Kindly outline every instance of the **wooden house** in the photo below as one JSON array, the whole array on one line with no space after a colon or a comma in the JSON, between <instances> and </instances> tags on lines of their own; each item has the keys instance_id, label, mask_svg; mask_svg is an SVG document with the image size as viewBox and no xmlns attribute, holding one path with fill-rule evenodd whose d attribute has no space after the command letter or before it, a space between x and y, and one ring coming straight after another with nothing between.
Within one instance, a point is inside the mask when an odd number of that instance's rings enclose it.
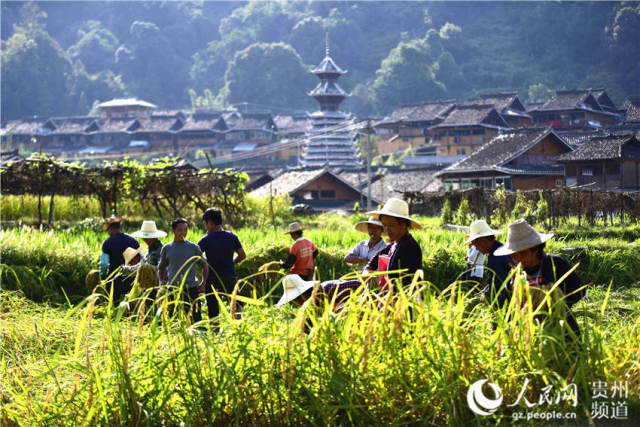
<instances>
[{"instance_id":1,"label":"wooden house","mask_svg":"<svg viewBox=\"0 0 640 427\"><path fill-rule=\"evenodd\" d=\"M417 148L422 147L430 143L428 128L442 122L453 109L456 104L454 100L439 100L432 102L425 102L417 104L403 106L395 110L391 114L375 124L374 128L377 139L377 153L382 154L388 154L399 151L405 151L408 147Z\"/></svg>"},{"instance_id":2,"label":"wooden house","mask_svg":"<svg viewBox=\"0 0 640 427\"><path fill-rule=\"evenodd\" d=\"M223 112L218 111L216 112L198 112L194 113L185 120L183 126L177 131L178 145L178 149L193 148L213 148L214 145L224 140L224 133L228 128Z\"/></svg>"},{"instance_id":3,"label":"wooden house","mask_svg":"<svg viewBox=\"0 0 640 427\"><path fill-rule=\"evenodd\" d=\"M550 126L557 130L571 130L588 131L600 128L617 123L619 119L618 113L608 111L600 105L589 89L583 90L575 90L557 91L553 97L542 105L528 112L533 118L534 124L541 126Z\"/></svg>"},{"instance_id":4,"label":"wooden house","mask_svg":"<svg viewBox=\"0 0 640 427\"><path fill-rule=\"evenodd\" d=\"M503 93L483 94L468 100L462 105L491 105L496 109L511 128L531 127L533 119L526 111L525 107L518 97L516 92L501 92Z\"/></svg>"},{"instance_id":5,"label":"wooden house","mask_svg":"<svg viewBox=\"0 0 640 427\"><path fill-rule=\"evenodd\" d=\"M468 155L490 140L502 130L510 127L493 106L489 105L472 105L457 105L442 122L429 128L429 135L431 144L437 147L436 156L443 156Z\"/></svg>"},{"instance_id":6,"label":"wooden house","mask_svg":"<svg viewBox=\"0 0 640 427\"><path fill-rule=\"evenodd\" d=\"M587 185L593 189L627 189L640 190L640 143L634 134L619 134L595 137L586 142L575 150L559 157L558 162L564 165L567 186L582 186Z\"/></svg>"},{"instance_id":7,"label":"wooden house","mask_svg":"<svg viewBox=\"0 0 640 427\"><path fill-rule=\"evenodd\" d=\"M293 204L304 203L319 211L334 209L352 210L355 202L367 202L366 194L336 174L327 169L316 169L314 170L301 170L285 172L268 183L249 193L257 197L270 197L270 195L289 195ZM375 207L381 202L372 198L372 203Z\"/></svg>"},{"instance_id":8,"label":"wooden house","mask_svg":"<svg viewBox=\"0 0 640 427\"><path fill-rule=\"evenodd\" d=\"M476 151L455 164L437 173L436 176L443 180L445 189L466 189L474 187L482 187L494 190L498 184L502 184L508 190L526 190L552 188L564 186L564 169L556 163L557 157L572 150L570 146L550 128L524 128L504 131L482 146Z\"/></svg>"},{"instance_id":9,"label":"wooden house","mask_svg":"<svg viewBox=\"0 0 640 427\"><path fill-rule=\"evenodd\" d=\"M109 101L101 103L96 106L108 118L114 118L147 117L151 115L152 111L156 109L157 106L148 102L136 99L137 98L123 98L121 99L113 99Z\"/></svg>"}]
</instances>

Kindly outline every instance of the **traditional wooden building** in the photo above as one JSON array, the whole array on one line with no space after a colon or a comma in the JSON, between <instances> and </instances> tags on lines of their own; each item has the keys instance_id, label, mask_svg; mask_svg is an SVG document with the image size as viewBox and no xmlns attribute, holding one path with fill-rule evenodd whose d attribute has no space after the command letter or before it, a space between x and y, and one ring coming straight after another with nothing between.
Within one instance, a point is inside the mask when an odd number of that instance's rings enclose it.
<instances>
[{"instance_id":1,"label":"traditional wooden building","mask_svg":"<svg viewBox=\"0 0 640 427\"><path fill-rule=\"evenodd\" d=\"M464 156L471 153L490 140L501 131L510 127L493 106L489 105L461 105L455 107L442 122L429 128L429 135L431 144L436 147L436 156Z\"/></svg>"},{"instance_id":2,"label":"traditional wooden building","mask_svg":"<svg viewBox=\"0 0 640 427\"><path fill-rule=\"evenodd\" d=\"M46 147L49 152L56 152L77 151L89 145L90 141L89 134L98 130L99 126L98 122L99 118L88 116L86 117L66 117L52 118L51 120L56 124L56 128L50 133Z\"/></svg>"},{"instance_id":3,"label":"traditional wooden building","mask_svg":"<svg viewBox=\"0 0 640 427\"><path fill-rule=\"evenodd\" d=\"M183 126L177 131L178 145L178 149L193 148L208 148L212 150L213 146L224 140L224 132L228 130L228 126L224 117L224 111L215 111L213 112L195 112L185 120Z\"/></svg>"},{"instance_id":4,"label":"traditional wooden building","mask_svg":"<svg viewBox=\"0 0 640 427\"><path fill-rule=\"evenodd\" d=\"M379 154L388 154L399 151L405 151L408 147L415 148L422 147L430 143L428 129L432 126L441 123L454 108L456 104L454 100L439 100L432 102L425 102L417 104L403 106L395 110L389 115L374 125L377 139L377 150Z\"/></svg>"},{"instance_id":5,"label":"traditional wooden building","mask_svg":"<svg viewBox=\"0 0 640 427\"><path fill-rule=\"evenodd\" d=\"M445 189L466 189L474 187L482 187L494 190L501 183L508 190L525 190L564 187L564 169L555 162L560 155L571 152L571 147L550 128L525 128L504 131L482 146L476 151L457 163L437 173L436 176L443 180Z\"/></svg>"},{"instance_id":6,"label":"traditional wooden building","mask_svg":"<svg viewBox=\"0 0 640 427\"><path fill-rule=\"evenodd\" d=\"M530 127L533 121L532 117L527 113L525 107L518 97L516 92L501 92L503 93L483 94L468 100L462 105L479 105L483 104L492 106L496 109L511 128Z\"/></svg>"},{"instance_id":7,"label":"traditional wooden building","mask_svg":"<svg viewBox=\"0 0 640 427\"><path fill-rule=\"evenodd\" d=\"M360 165L360 161L356 146L357 136L358 136L357 127L353 125L351 115L340 111L340 104L349 94L341 88L337 81L346 71L340 68L331 57L327 37L325 58L312 71L320 81L317 86L307 95L314 97L321 109L311 114L312 126L306 137L306 143L302 155L302 165L314 167L323 166L335 167Z\"/></svg>"},{"instance_id":8,"label":"traditional wooden building","mask_svg":"<svg viewBox=\"0 0 640 427\"><path fill-rule=\"evenodd\" d=\"M355 203L367 202L366 194L336 174L327 169L318 169L314 170L303 170L286 172L277 177L272 181L253 191L249 194L259 197L268 197L279 194L285 194L289 196L293 204L304 203L319 211L334 209L352 210ZM375 206L381 203L372 197L372 204Z\"/></svg>"},{"instance_id":9,"label":"traditional wooden building","mask_svg":"<svg viewBox=\"0 0 640 427\"><path fill-rule=\"evenodd\" d=\"M14 120L4 123L2 129L2 142L5 143L11 141L12 144L35 144L34 151L41 147L45 147L49 142L49 136L56 128L56 124L48 117L33 116L25 118L21 120Z\"/></svg>"},{"instance_id":10,"label":"traditional wooden building","mask_svg":"<svg viewBox=\"0 0 640 427\"><path fill-rule=\"evenodd\" d=\"M226 119L228 128L225 132L224 139L227 142L267 144L276 142L278 129L272 117L271 113L244 113L240 117Z\"/></svg>"},{"instance_id":11,"label":"traditional wooden building","mask_svg":"<svg viewBox=\"0 0 640 427\"><path fill-rule=\"evenodd\" d=\"M617 123L619 119L618 113L608 111L600 105L589 89L583 90L575 90L557 91L553 97L542 105L528 112L533 118L534 124L539 125L550 126L557 130L589 131ZM605 94L599 94L603 100L609 97Z\"/></svg>"},{"instance_id":12,"label":"traditional wooden building","mask_svg":"<svg viewBox=\"0 0 640 427\"><path fill-rule=\"evenodd\" d=\"M149 119L139 119L141 126L132 133L132 141L137 141L141 151L153 151L164 150L175 153L179 152L179 141L177 132L184 126L184 116L173 114L168 114L158 115L154 114Z\"/></svg>"},{"instance_id":13,"label":"traditional wooden building","mask_svg":"<svg viewBox=\"0 0 640 427\"><path fill-rule=\"evenodd\" d=\"M587 185L593 189L619 189L640 190L640 143L634 134L623 134L594 137L573 151L560 156L557 161L564 166L567 186L582 186Z\"/></svg>"},{"instance_id":14,"label":"traditional wooden building","mask_svg":"<svg viewBox=\"0 0 640 427\"><path fill-rule=\"evenodd\" d=\"M148 102L136 99L137 98L123 98L121 99L113 99L109 101L101 103L96 106L108 118L148 117L157 106Z\"/></svg>"},{"instance_id":15,"label":"traditional wooden building","mask_svg":"<svg viewBox=\"0 0 640 427\"><path fill-rule=\"evenodd\" d=\"M620 113L615 104L611 99L604 88L599 88L597 89L592 89L590 90L592 94L600 106L603 110L615 114Z\"/></svg>"}]
</instances>

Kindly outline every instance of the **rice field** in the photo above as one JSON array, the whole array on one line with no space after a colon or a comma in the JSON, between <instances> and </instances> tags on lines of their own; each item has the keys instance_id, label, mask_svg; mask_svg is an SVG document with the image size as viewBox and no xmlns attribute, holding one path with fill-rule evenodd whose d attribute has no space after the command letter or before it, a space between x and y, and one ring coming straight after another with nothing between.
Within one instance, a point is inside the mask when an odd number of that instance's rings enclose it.
<instances>
[{"instance_id":1,"label":"rice field","mask_svg":"<svg viewBox=\"0 0 640 427\"><path fill-rule=\"evenodd\" d=\"M414 234L424 251L424 277L416 277L410 289L397 286L384 299L370 293L355 294L337 314L329 301L309 306L272 308L281 293L281 276L255 274L262 263L284 257L291 242L282 225L235 229L249 257L237 269L242 280L239 292L223 309L219 331L191 323L180 310L169 310L170 298L160 300L157 311L146 313L143 304L109 305L102 292L90 293L84 286L84 274L97 265L101 242L107 235L85 225L65 230L42 231L29 227L7 228L0 233L2 262L1 323L1 419L3 425L227 425L341 424L442 425L546 424L557 425L600 424L602 403L626 409L628 426L640 415L640 243L637 225L605 230L562 227L549 245L550 252L563 253L579 264L577 272L589 286L586 297L573 308L583 333L572 341L552 318L540 323L530 310L518 310L514 302L503 312L488 309L468 283L455 281L464 268L463 233L440 229L436 218L422 218L425 229ZM317 271L322 280L339 277L352 272L341 260L350 247L366 236L353 230L357 217L325 215L299 219L310 227L305 233L321 250ZM500 387L504 403L491 415L478 415L470 409L467 392L473 383L484 378ZM597 384L612 385L624 382L628 394L619 400L593 396ZM195 242L204 234L195 224L186 238ZM245 308L241 317L233 316L228 308L241 303ZM567 420L545 418L551 411L568 416ZM558 391L575 390L575 402ZM554 399L539 400L546 389Z\"/></svg>"}]
</instances>

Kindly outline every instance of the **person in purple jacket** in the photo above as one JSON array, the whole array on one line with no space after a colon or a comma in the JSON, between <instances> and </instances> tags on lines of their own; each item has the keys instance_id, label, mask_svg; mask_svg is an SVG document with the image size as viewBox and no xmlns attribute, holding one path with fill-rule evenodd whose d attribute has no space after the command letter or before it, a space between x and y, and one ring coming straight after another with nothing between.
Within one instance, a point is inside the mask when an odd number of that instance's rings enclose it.
<instances>
[{"instance_id":1,"label":"person in purple jacket","mask_svg":"<svg viewBox=\"0 0 640 427\"><path fill-rule=\"evenodd\" d=\"M140 245L135 238L122 232L122 218L110 217L103 225L102 229L110 235L102 244L102 251L100 261L100 275L102 279L106 279L110 274L119 269L119 267L125 264L123 253L128 247L138 249ZM120 275L116 275L113 279L107 283L107 292L110 292L113 287L113 296L114 302L118 300L129 292L133 283L133 277L125 278Z\"/></svg>"},{"instance_id":2,"label":"person in purple jacket","mask_svg":"<svg viewBox=\"0 0 640 427\"><path fill-rule=\"evenodd\" d=\"M214 294L213 289L220 293L231 294L236 284L236 278L235 265L246 258L246 254L236 234L224 230L222 226L223 220L221 210L209 207L203 214L203 220L207 233L197 244L205 255L210 269L207 282L204 290L207 302L209 317L212 322L219 314L219 307L218 300Z\"/></svg>"}]
</instances>

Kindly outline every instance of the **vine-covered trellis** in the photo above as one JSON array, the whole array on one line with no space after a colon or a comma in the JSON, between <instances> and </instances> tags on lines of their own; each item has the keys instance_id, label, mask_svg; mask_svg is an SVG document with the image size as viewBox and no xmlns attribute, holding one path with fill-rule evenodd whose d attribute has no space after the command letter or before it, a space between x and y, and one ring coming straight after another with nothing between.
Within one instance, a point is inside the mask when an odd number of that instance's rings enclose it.
<instances>
[{"instance_id":1,"label":"vine-covered trellis","mask_svg":"<svg viewBox=\"0 0 640 427\"><path fill-rule=\"evenodd\" d=\"M597 220L605 224L629 222L636 223L640 221L640 193L613 191L562 188L519 192L520 195L533 209L542 196L548 204L548 221L555 226L571 217L578 218L579 223L595 224ZM448 199L452 210L457 209L462 199L468 200L470 212L481 218L488 218L499 209L508 212L512 211L516 203L517 193L508 191L502 198L496 198L496 191L479 188L444 192L410 192L404 193L404 197L410 205L413 212L424 215L435 216L440 215L444 201Z\"/></svg>"},{"instance_id":2,"label":"vine-covered trellis","mask_svg":"<svg viewBox=\"0 0 640 427\"><path fill-rule=\"evenodd\" d=\"M33 194L38 196L38 211L40 224L42 222L41 201L44 196L50 197L49 223L51 223L55 195L78 196L94 196L98 198L103 216L111 214L118 215L118 202L127 199L139 202L145 212L153 212L160 218L171 218L184 216L185 211L192 208L203 210L211 206L216 206L223 210L230 223L241 223L245 217L244 184L248 179L246 174L232 170L198 169L187 163L181 162L174 158L167 158L145 165L129 159L110 163L106 162L101 166L89 167L76 163L65 163L48 156L35 156L30 158L4 164L0 170L2 190L5 194Z\"/></svg>"}]
</instances>

